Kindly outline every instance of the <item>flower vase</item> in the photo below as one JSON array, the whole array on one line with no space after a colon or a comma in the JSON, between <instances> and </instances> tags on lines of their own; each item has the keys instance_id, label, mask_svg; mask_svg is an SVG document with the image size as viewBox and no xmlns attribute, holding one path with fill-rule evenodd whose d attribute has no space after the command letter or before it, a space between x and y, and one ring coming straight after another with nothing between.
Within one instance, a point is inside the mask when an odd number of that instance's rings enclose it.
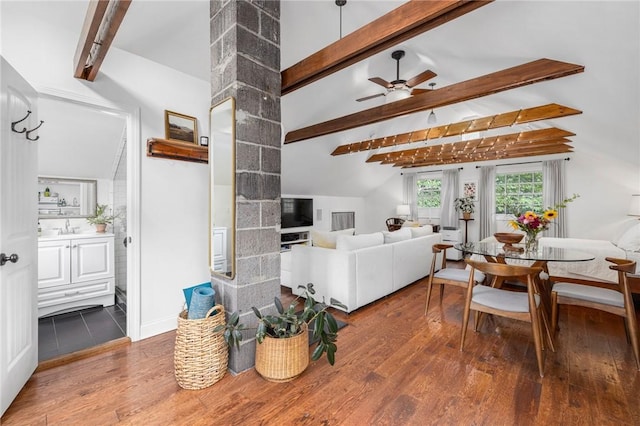
<instances>
[{"instance_id":1,"label":"flower vase","mask_svg":"<svg viewBox=\"0 0 640 426\"><path fill-rule=\"evenodd\" d=\"M537 238L538 232L527 232L525 238L525 251L528 252L532 252L537 251L538 247L538 240Z\"/></svg>"}]
</instances>

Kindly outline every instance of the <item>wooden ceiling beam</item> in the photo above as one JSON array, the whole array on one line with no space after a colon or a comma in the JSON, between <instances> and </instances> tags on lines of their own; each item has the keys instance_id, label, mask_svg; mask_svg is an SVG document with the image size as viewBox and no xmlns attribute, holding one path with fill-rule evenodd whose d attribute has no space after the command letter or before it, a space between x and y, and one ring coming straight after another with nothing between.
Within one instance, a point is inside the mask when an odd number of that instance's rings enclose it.
<instances>
[{"instance_id":1,"label":"wooden ceiling beam","mask_svg":"<svg viewBox=\"0 0 640 426\"><path fill-rule=\"evenodd\" d=\"M537 156L549 155L563 153L573 152L572 146L564 144L555 144L548 147L534 149L526 152L516 153L507 153L503 155L494 154L476 158L464 158L464 157L453 160L449 160L445 162L441 161L426 161L403 165L397 165L397 167L408 168L436 166L440 166L450 164L455 164L471 162L493 161L498 160L510 159Z\"/></svg>"},{"instance_id":2,"label":"wooden ceiling beam","mask_svg":"<svg viewBox=\"0 0 640 426\"><path fill-rule=\"evenodd\" d=\"M435 127L374 139L346 144L338 146L331 154L335 156L374 149L383 148L382 141L390 141L388 146L406 144L482 131L548 119L564 117L582 113L582 111L561 105L553 103L541 106L513 111Z\"/></svg>"},{"instance_id":3,"label":"wooden ceiling beam","mask_svg":"<svg viewBox=\"0 0 640 426\"><path fill-rule=\"evenodd\" d=\"M576 135L571 132L557 128L541 129L495 136L476 139L465 141L446 144L436 145L378 154L373 155L366 160L367 163L373 162L390 161L430 154L436 152L440 152L444 150L453 149L463 150L467 147L474 149L484 146L492 147L497 144L501 144L521 142L529 142L539 140L545 140L563 138L574 136Z\"/></svg>"},{"instance_id":4,"label":"wooden ceiling beam","mask_svg":"<svg viewBox=\"0 0 640 426\"><path fill-rule=\"evenodd\" d=\"M470 1L450 0L428 1L413 0L400 6L383 16L353 32L281 72L281 94L284 95L329 75L380 52L472 11L493 1Z\"/></svg>"},{"instance_id":5,"label":"wooden ceiling beam","mask_svg":"<svg viewBox=\"0 0 640 426\"><path fill-rule=\"evenodd\" d=\"M497 156L521 154L527 154L531 152L549 148L563 144L567 144L571 142L569 139L563 138L557 139L541 140L514 144L510 142L497 145L482 150L466 149L460 150L454 149L444 150L436 154L412 157L405 157L395 160L384 160L382 164L406 165L436 160L440 162L447 163L452 160L462 158L469 158L471 161L486 158L494 158Z\"/></svg>"},{"instance_id":6,"label":"wooden ceiling beam","mask_svg":"<svg viewBox=\"0 0 640 426\"><path fill-rule=\"evenodd\" d=\"M74 57L74 77L90 81L94 81L120 25L129 7L131 0L90 0L87 12Z\"/></svg>"},{"instance_id":7,"label":"wooden ceiling beam","mask_svg":"<svg viewBox=\"0 0 640 426\"><path fill-rule=\"evenodd\" d=\"M285 138L284 144L291 143L355 128L366 125L417 112L453 104L548 80L583 72L585 66L547 59L540 59L531 62L448 86L404 99L375 107L321 123L288 132Z\"/></svg>"}]
</instances>

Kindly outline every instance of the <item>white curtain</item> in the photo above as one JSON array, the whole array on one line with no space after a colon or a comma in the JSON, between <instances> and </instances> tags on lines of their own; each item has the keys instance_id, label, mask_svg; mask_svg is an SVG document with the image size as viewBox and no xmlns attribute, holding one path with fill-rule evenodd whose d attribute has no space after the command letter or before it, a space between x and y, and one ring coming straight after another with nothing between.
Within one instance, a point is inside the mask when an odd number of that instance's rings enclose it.
<instances>
[{"instance_id":1,"label":"white curtain","mask_svg":"<svg viewBox=\"0 0 640 426\"><path fill-rule=\"evenodd\" d=\"M543 175L543 202L545 208L554 206L561 203L565 198L565 159L559 159L557 160L543 161L542 167ZM559 209L557 218L545 233L549 237L558 237L567 238L566 215L565 209Z\"/></svg>"},{"instance_id":2,"label":"white curtain","mask_svg":"<svg viewBox=\"0 0 640 426\"><path fill-rule=\"evenodd\" d=\"M416 221L418 220L417 203L417 173L403 173L403 204L406 204L410 206L410 213L409 220Z\"/></svg>"},{"instance_id":3,"label":"white curtain","mask_svg":"<svg viewBox=\"0 0 640 426\"><path fill-rule=\"evenodd\" d=\"M346 229L355 228L355 212L332 212L332 222L331 231L337 231Z\"/></svg>"},{"instance_id":4,"label":"white curtain","mask_svg":"<svg viewBox=\"0 0 640 426\"><path fill-rule=\"evenodd\" d=\"M459 181L459 169L453 169L449 170L444 170L441 188L441 227L448 227L459 228L459 221L457 213L454 207L454 200L458 197Z\"/></svg>"},{"instance_id":5,"label":"white curtain","mask_svg":"<svg viewBox=\"0 0 640 426\"><path fill-rule=\"evenodd\" d=\"M495 211L495 190L496 170L495 166L484 166L480 168L480 177L478 189L478 208L479 230L479 239L481 240L493 235L495 231L494 217Z\"/></svg>"}]
</instances>

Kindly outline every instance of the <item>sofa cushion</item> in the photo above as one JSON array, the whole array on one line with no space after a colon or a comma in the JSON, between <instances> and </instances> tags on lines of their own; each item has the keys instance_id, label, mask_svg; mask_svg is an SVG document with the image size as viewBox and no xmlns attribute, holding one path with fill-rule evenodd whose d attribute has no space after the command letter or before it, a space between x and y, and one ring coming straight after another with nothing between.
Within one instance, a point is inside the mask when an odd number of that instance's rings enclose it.
<instances>
[{"instance_id":1,"label":"sofa cushion","mask_svg":"<svg viewBox=\"0 0 640 426\"><path fill-rule=\"evenodd\" d=\"M338 235L336 243L336 250L355 250L384 244L384 238L382 232L376 232L378 233L356 235L352 236L346 235Z\"/></svg>"},{"instance_id":2,"label":"sofa cushion","mask_svg":"<svg viewBox=\"0 0 640 426\"><path fill-rule=\"evenodd\" d=\"M311 235L312 245L316 247L335 249L336 247L336 240L339 235L354 235L356 229L352 228L338 231L329 231L311 230Z\"/></svg>"},{"instance_id":3,"label":"sofa cushion","mask_svg":"<svg viewBox=\"0 0 640 426\"><path fill-rule=\"evenodd\" d=\"M420 227L413 227L409 228L409 229L411 233L411 238L416 238L428 235L433 234L433 227L430 225L424 225Z\"/></svg>"},{"instance_id":4,"label":"sofa cushion","mask_svg":"<svg viewBox=\"0 0 640 426\"><path fill-rule=\"evenodd\" d=\"M402 227L419 227L420 225L418 221L416 221L406 220L402 225Z\"/></svg>"},{"instance_id":5,"label":"sofa cushion","mask_svg":"<svg viewBox=\"0 0 640 426\"><path fill-rule=\"evenodd\" d=\"M407 240L412 238L412 234L411 232L412 228L402 228L398 230L390 232L388 231L384 231L382 232L384 239L384 244L394 243L397 242Z\"/></svg>"}]
</instances>

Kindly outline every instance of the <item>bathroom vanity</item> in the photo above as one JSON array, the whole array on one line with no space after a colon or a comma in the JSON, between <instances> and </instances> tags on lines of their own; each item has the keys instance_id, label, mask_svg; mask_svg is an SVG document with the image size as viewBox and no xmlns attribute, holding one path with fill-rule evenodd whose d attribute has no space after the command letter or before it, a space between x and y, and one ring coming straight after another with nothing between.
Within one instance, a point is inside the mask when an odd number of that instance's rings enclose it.
<instances>
[{"instance_id":1,"label":"bathroom vanity","mask_svg":"<svg viewBox=\"0 0 640 426\"><path fill-rule=\"evenodd\" d=\"M114 235L110 234L86 233L88 234L72 234L45 236L39 238L38 245L38 316L41 317L58 311L95 305L109 306L114 304L115 298Z\"/></svg>"}]
</instances>

